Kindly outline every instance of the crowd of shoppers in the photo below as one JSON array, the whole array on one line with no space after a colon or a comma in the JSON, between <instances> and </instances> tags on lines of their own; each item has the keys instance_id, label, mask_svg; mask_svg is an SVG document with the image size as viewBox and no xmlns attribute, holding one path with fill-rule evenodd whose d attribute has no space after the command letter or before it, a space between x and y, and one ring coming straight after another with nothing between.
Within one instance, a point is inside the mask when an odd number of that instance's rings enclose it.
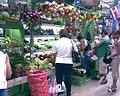
<instances>
[{"instance_id":1,"label":"crowd of shoppers","mask_svg":"<svg viewBox=\"0 0 120 96\"><path fill-rule=\"evenodd\" d=\"M83 68L86 69L87 73L89 73L89 69L91 62L91 58L94 54L93 50L91 46L90 40L84 39L83 38L81 34L78 34L77 39L77 41L80 43L76 45L76 44L73 40L69 38L69 32L65 30L61 30L59 34L60 35L60 39L56 42L52 48L52 52L56 57L56 62L55 60L56 66L55 64L56 70L56 78L57 84L61 84L62 86L62 81L66 82L65 83L67 96L71 96L71 79L73 63L72 58L72 47L74 47L75 51L78 52L78 50L81 51L83 51L83 58L84 56L83 63ZM103 77L101 83L102 84L106 84L108 80L107 79L107 75L109 71L108 72L108 67L105 61L104 62L105 55L108 61L110 59L111 61L109 65L109 67L110 65L112 70L113 84L108 89L109 92L115 92L117 88L117 82L119 75L119 71L120 53L120 30L117 31L110 34L103 30L101 34L101 38L100 38L96 41L95 39L94 44L95 42L96 55L98 58L99 80L102 76ZM106 56L106 54L110 49L109 55L107 54Z\"/></svg>"}]
</instances>

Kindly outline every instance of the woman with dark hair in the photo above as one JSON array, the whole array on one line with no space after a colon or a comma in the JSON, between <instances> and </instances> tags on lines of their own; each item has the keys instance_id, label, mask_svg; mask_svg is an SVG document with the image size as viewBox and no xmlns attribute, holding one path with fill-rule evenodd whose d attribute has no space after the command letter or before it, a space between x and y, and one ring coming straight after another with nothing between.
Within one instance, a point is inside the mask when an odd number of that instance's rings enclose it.
<instances>
[{"instance_id":1,"label":"woman with dark hair","mask_svg":"<svg viewBox=\"0 0 120 96\"><path fill-rule=\"evenodd\" d=\"M69 37L68 33L69 35L68 31L64 30L62 30L59 32L60 38L57 42L56 40L56 42L52 48L52 52L56 57L55 63L57 64L55 65L56 71L56 76L57 84L61 84L62 86L62 81L64 80L66 88L67 94L66 96L71 96L71 77L73 64L72 57L72 49L73 47L76 52L78 51L78 50L75 43L73 43L75 42L67 37Z\"/></svg>"},{"instance_id":2,"label":"woman with dark hair","mask_svg":"<svg viewBox=\"0 0 120 96\"><path fill-rule=\"evenodd\" d=\"M83 68L86 69L87 76L89 76L90 64L92 63L90 59L93 55L93 52L89 41L90 39L89 40L83 39L83 38L80 33L77 37L77 38L80 43L80 47L83 51L84 52L83 55L84 56L83 63Z\"/></svg>"},{"instance_id":3,"label":"woman with dark hair","mask_svg":"<svg viewBox=\"0 0 120 96\"><path fill-rule=\"evenodd\" d=\"M116 92L117 90L117 82L119 77L119 73L120 59L120 30L117 30L115 33L114 31L112 35L115 42L110 46L111 52L111 54L106 58L109 58L107 59L112 58L111 66L112 72L112 79L113 81L111 87L108 88L108 91L111 92Z\"/></svg>"}]
</instances>

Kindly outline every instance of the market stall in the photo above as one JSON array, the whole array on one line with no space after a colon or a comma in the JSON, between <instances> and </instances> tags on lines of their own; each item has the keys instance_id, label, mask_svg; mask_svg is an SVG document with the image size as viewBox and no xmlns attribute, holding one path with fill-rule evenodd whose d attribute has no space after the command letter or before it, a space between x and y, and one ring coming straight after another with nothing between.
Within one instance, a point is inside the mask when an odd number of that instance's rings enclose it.
<instances>
[{"instance_id":1,"label":"market stall","mask_svg":"<svg viewBox=\"0 0 120 96\"><path fill-rule=\"evenodd\" d=\"M15 7L9 6L12 8L2 6L1 8L0 6L0 28L2 29L3 33L2 37L0 39L2 43L1 50L5 49L8 53L10 57L11 61L12 68L13 74L10 80L8 80L8 87L11 95L9 96L30 96L30 90L31 88L31 92L33 87L30 80L34 80L28 77L32 76L27 74L32 74L38 70L42 70L46 73L46 77L43 79L50 80L45 78L55 74L54 70L55 62L55 58L51 53L51 49L54 44L59 38L59 31L62 29L66 29L70 34L71 40L72 38L75 42L76 41L76 37L80 32L85 39L88 33L90 33L91 41L90 39L91 44L94 41L96 32L95 28L96 22L97 19L101 18L102 14L101 12L95 9L91 9L87 11L83 8L85 10L81 10L78 6L69 5L71 2L68 3L64 2L60 4L60 2L39 2L39 0L32 0L31 3L33 4L27 4L28 1L24 2L17 2L17 3L13 0L14 4ZM82 62L81 58L81 63L77 65L74 65L72 80L73 80L72 83L80 86L85 84L86 82L86 70L81 67ZM44 82L48 88L48 81L44 81ZM96 75L97 74L92 71L91 70L91 74L95 74ZM48 96L46 95L38 95L41 96ZM96 71L94 66L93 70ZM3 11L7 10L7 12ZM82 53L81 50L80 53ZM29 87L28 85L29 82ZM46 92L48 91L47 89Z\"/></svg>"}]
</instances>

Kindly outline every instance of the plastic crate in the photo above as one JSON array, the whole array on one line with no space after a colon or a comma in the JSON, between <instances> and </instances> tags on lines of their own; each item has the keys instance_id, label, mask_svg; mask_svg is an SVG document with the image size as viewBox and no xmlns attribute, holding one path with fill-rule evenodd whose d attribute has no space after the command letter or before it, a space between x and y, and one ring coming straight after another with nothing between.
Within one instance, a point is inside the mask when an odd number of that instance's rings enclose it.
<instances>
[{"instance_id":1,"label":"plastic crate","mask_svg":"<svg viewBox=\"0 0 120 96\"><path fill-rule=\"evenodd\" d=\"M81 86L85 84L86 84L86 76L81 77L79 76L72 75L72 84L74 85Z\"/></svg>"}]
</instances>

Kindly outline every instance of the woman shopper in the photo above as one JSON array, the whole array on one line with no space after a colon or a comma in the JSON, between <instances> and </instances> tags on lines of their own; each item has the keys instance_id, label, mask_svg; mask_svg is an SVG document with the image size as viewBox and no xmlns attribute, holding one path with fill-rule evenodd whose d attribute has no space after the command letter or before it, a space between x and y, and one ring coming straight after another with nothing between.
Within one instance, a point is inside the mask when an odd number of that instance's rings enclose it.
<instances>
[{"instance_id":1,"label":"woman shopper","mask_svg":"<svg viewBox=\"0 0 120 96\"><path fill-rule=\"evenodd\" d=\"M72 49L74 46L74 50L77 52L78 50L75 43L74 42L74 41L68 38L69 36L67 31L66 30L62 30L59 32L60 38L60 39L56 42L52 48L52 52L56 57L56 62L55 60L56 66L55 64L56 70L56 76L57 84L61 84L62 86L62 81L64 80L66 88L66 92L67 96L71 96L71 81L72 69L73 65L72 56Z\"/></svg>"},{"instance_id":2,"label":"woman shopper","mask_svg":"<svg viewBox=\"0 0 120 96\"><path fill-rule=\"evenodd\" d=\"M86 69L86 73L89 78L90 74L90 67L92 62L91 61L91 57L93 56L93 52L90 44L90 39L85 40L87 39L83 39L83 38L80 33L77 37L77 39L80 43L80 49L82 49L84 53L83 52L84 57L83 62L83 68Z\"/></svg>"},{"instance_id":3,"label":"woman shopper","mask_svg":"<svg viewBox=\"0 0 120 96\"><path fill-rule=\"evenodd\" d=\"M113 43L110 47L111 51L111 55L110 55L106 58L109 58L107 59L112 58L111 67L112 71L112 75L113 81L112 86L108 88L108 91L111 92L116 92L117 88L117 81L119 77L119 70L120 56L120 29L118 30L112 34L114 41L114 45Z\"/></svg>"},{"instance_id":4,"label":"woman shopper","mask_svg":"<svg viewBox=\"0 0 120 96\"><path fill-rule=\"evenodd\" d=\"M7 52L0 51L0 60L1 58L0 62L1 60L0 67L0 96L8 96L7 87L7 79L10 78L12 73L10 63L9 56L5 53Z\"/></svg>"}]
</instances>

